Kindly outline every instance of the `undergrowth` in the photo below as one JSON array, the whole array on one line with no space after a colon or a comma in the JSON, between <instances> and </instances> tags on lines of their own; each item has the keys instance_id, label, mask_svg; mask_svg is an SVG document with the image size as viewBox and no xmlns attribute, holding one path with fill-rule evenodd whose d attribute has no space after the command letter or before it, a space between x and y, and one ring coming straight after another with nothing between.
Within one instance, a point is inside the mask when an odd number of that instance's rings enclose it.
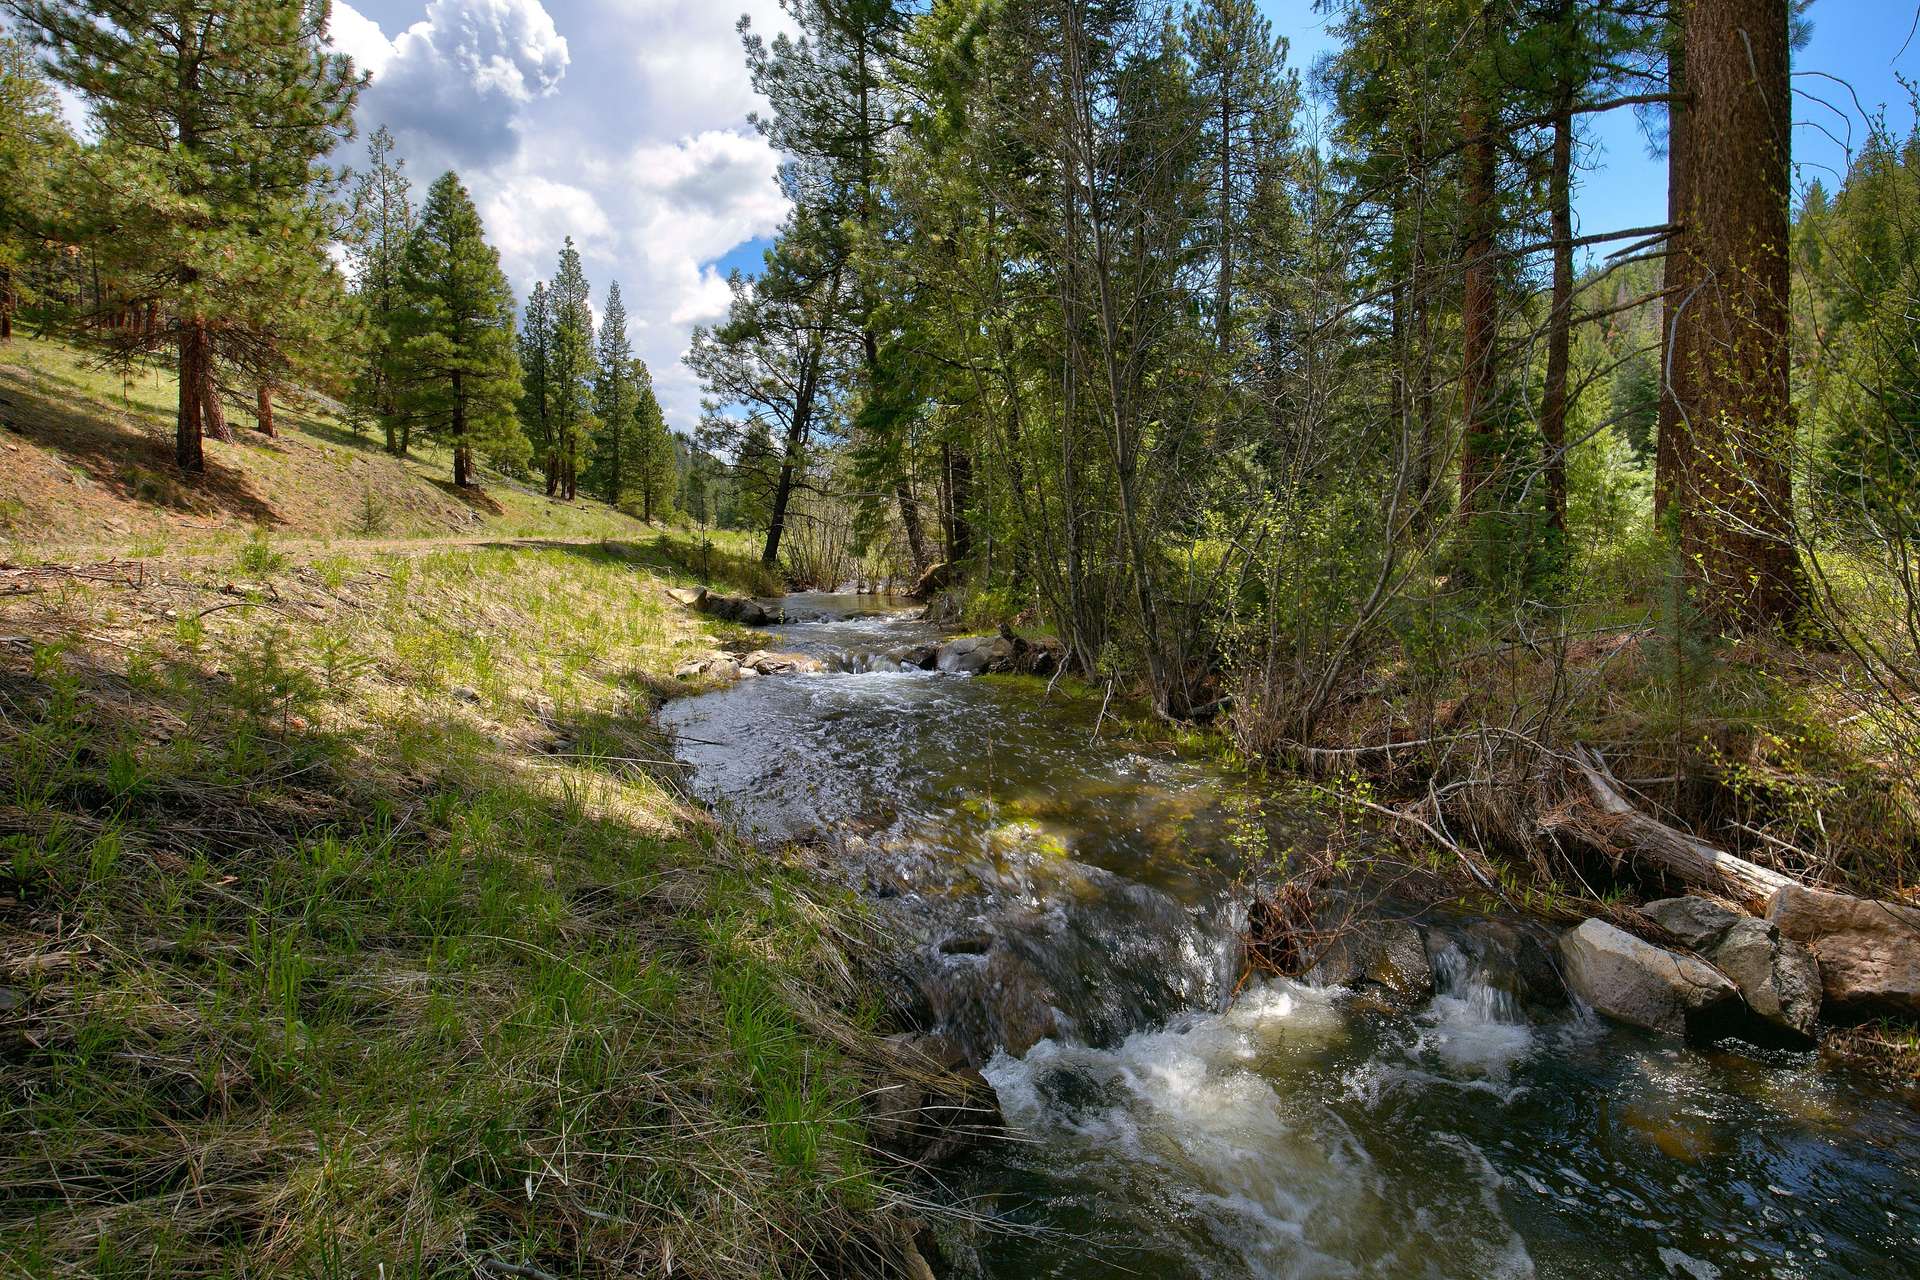
<instances>
[{"instance_id":1,"label":"undergrowth","mask_svg":"<svg viewBox=\"0 0 1920 1280\"><path fill-rule=\"evenodd\" d=\"M862 1137L862 1098L880 1070L874 1002L848 962L868 927L855 912L729 840L685 801L646 714L675 659L700 647L691 622L619 553L577 548L461 551L294 568L260 557L261 587L238 598L211 576L160 581L43 571L44 590L0 617L0 1055L0 1272L34 1276L789 1275L825 1269L872 1274L873 1213L892 1203L887 1174Z\"/></svg>"}]
</instances>

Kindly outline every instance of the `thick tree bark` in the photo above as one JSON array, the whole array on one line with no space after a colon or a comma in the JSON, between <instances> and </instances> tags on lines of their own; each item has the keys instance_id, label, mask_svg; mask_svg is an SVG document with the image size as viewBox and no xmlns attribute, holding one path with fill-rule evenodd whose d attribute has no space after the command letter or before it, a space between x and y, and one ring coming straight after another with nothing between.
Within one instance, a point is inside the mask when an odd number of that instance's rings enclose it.
<instances>
[{"instance_id":1,"label":"thick tree bark","mask_svg":"<svg viewBox=\"0 0 1920 1280\"><path fill-rule=\"evenodd\" d=\"M271 389L264 384L257 388L256 405L256 430L269 437L277 436L271 397Z\"/></svg>"},{"instance_id":2,"label":"thick tree bark","mask_svg":"<svg viewBox=\"0 0 1920 1280\"><path fill-rule=\"evenodd\" d=\"M951 447L948 459L948 478L950 513L950 525L947 549L947 561L957 563L963 561L970 555L972 548L972 533L969 512L972 501L972 458L965 449Z\"/></svg>"},{"instance_id":3,"label":"thick tree bark","mask_svg":"<svg viewBox=\"0 0 1920 1280\"><path fill-rule=\"evenodd\" d=\"M176 440L176 463L184 472L203 472L205 468L203 447L201 394L204 383L201 370L205 360L206 333L203 323L189 320L181 329L179 341Z\"/></svg>"},{"instance_id":4,"label":"thick tree bark","mask_svg":"<svg viewBox=\"0 0 1920 1280\"><path fill-rule=\"evenodd\" d=\"M1497 159L1488 104L1480 87L1470 87L1462 116L1464 175L1464 213L1462 327L1462 399L1463 435L1460 466L1459 515L1463 524L1471 522L1483 503L1482 492L1497 465L1493 412L1497 329L1496 300L1495 214Z\"/></svg>"},{"instance_id":5,"label":"thick tree bark","mask_svg":"<svg viewBox=\"0 0 1920 1280\"><path fill-rule=\"evenodd\" d=\"M205 432L224 443L233 443L234 437L226 419L219 389L212 378L212 363L209 355L200 368L202 383L200 396Z\"/></svg>"},{"instance_id":6,"label":"thick tree bark","mask_svg":"<svg viewBox=\"0 0 1920 1280\"><path fill-rule=\"evenodd\" d=\"M1566 527L1567 480L1565 458L1573 278L1571 190L1574 85L1570 76L1559 88L1559 112L1554 121L1549 198L1552 235L1554 240L1551 301L1540 430L1544 448L1544 477L1550 528L1563 533Z\"/></svg>"},{"instance_id":7,"label":"thick tree bark","mask_svg":"<svg viewBox=\"0 0 1920 1280\"><path fill-rule=\"evenodd\" d=\"M1788 363L1788 263L1791 101L1787 7L1778 0L1690 0L1685 52L1694 141L1714 140L1692 148L1686 247L1697 295L1675 318L1687 364L1687 421L1675 460L1681 551L1693 580L1695 604L1715 623L1744 630L1786 622L1799 611L1802 587L1794 539L1789 455L1794 439Z\"/></svg>"},{"instance_id":8,"label":"thick tree bark","mask_svg":"<svg viewBox=\"0 0 1920 1280\"><path fill-rule=\"evenodd\" d=\"M1692 303L1690 236L1685 224L1691 205L1693 117L1690 109L1686 67L1685 26L1688 0L1669 0L1667 43L1668 83L1671 100L1668 106L1668 224L1673 227L1664 264L1661 312L1660 395L1658 405L1654 498L1656 520L1665 516L1675 488L1676 458L1682 450L1690 397L1686 383L1689 365L1681 346L1686 330L1675 321Z\"/></svg>"},{"instance_id":9,"label":"thick tree bark","mask_svg":"<svg viewBox=\"0 0 1920 1280\"><path fill-rule=\"evenodd\" d=\"M16 304L13 282L13 275L11 267L0 267L0 342L10 341L13 333L13 318Z\"/></svg>"}]
</instances>

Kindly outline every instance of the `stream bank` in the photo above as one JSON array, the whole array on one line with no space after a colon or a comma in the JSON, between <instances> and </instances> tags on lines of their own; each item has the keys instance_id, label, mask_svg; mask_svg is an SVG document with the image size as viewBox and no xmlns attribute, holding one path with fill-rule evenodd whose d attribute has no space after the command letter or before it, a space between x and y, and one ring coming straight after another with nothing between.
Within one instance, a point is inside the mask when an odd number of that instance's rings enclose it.
<instances>
[{"instance_id":1,"label":"stream bank","mask_svg":"<svg viewBox=\"0 0 1920 1280\"><path fill-rule=\"evenodd\" d=\"M1532 923L1396 908L1348 949L1342 972L1242 982L1246 900L1232 888L1250 833L1275 848L1324 847L1325 814L1214 766L1094 731L1097 707L900 660L940 638L899 600L795 596L766 648L819 664L811 674L751 679L669 704L661 714L699 793L745 833L810 843L819 870L853 885L908 928L915 1020L983 1067L1017 1140L968 1153L942 1171L938 1182L978 1225L943 1229L942 1274L986 1276L1215 1275L1901 1275L1920 1240L1920 1123L1897 1093L1796 1051L1685 1042L1605 1021L1563 991L1558 942Z\"/></svg>"}]
</instances>

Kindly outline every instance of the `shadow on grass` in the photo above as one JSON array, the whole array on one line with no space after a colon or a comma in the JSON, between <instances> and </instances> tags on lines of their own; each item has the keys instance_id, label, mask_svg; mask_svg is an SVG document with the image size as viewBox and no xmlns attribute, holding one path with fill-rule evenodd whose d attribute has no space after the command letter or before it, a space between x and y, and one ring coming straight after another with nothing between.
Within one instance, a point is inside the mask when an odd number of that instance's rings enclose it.
<instances>
[{"instance_id":1,"label":"shadow on grass","mask_svg":"<svg viewBox=\"0 0 1920 1280\"><path fill-rule=\"evenodd\" d=\"M504 516L507 510L501 503L483 488L477 485L463 487L456 485L450 480L436 478L428 481L436 488L454 498L473 511L492 517Z\"/></svg>"},{"instance_id":2,"label":"shadow on grass","mask_svg":"<svg viewBox=\"0 0 1920 1280\"><path fill-rule=\"evenodd\" d=\"M777 571L764 566L757 558L726 551L716 546L705 546L696 538L664 532L647 539L608 539L588 544L541 541L527 544L589 558L603 564L627 565L718 590L762 598L778 597L786 593L786 584Z\"/></svg>"},{"instance_id":3,"label":"shadow on grass","mask_svg":"<svg viewBox=\"0 0 1920 1280\"><path fill-rule=\"evenodd\" d=\"M172 436L157 425L147 431L124 420L129 413L100 403L77 381L38 369L26 377L20 369L0 365L0 402L15 433L55 452L107 492L126 502L197 516L221 514L252 524L284 524L276 509L256 493L244 473L209 458L204 473L188 476L175 465ZM74 395L62 401L55 388L71 389ZM247 433L236 428L236 438L244 441Z\"/></svg>"}]
</instances>

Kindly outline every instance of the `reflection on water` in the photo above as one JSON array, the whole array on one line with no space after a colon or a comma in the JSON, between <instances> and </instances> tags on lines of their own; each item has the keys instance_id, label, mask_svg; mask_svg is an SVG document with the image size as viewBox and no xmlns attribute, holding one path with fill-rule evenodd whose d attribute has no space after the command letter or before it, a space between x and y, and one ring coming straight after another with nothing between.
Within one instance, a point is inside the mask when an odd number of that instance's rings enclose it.
<instances>
[{"instance_id":1,"label":"reflection on water","mask_svg":"<svg viewBox=\"0 0 1920 1280\"><path fill-rule=\"evenodd\" d=\"M1232 995L1232 910L1221 889L1240 784L1203 764L1173 760L1150 745L1092 738L1094 709L995 681L891 669L885 653L933 636L885 599L796 595L771 645L880 669L749 681L663 710L700 790L743 826L777 837L864 832L843 844L854 881L928 913L931 955L953 997L935 1011L980 1052L1011 1042L985 1069L1023 1141L979 1153L948 1173L948 1187L1001 1228L945 1240L951 1267L997 1277L1214 1276L1915 1277L1920 1269L1920 1120L1898 1097L1799 1055L1688 1051L1572 1013L1530 1016L1455 950L1437 955L1438 994L1412 1016L1387 1016L1344 996L1279 980Z\"/></svg>"}]
</instances>

